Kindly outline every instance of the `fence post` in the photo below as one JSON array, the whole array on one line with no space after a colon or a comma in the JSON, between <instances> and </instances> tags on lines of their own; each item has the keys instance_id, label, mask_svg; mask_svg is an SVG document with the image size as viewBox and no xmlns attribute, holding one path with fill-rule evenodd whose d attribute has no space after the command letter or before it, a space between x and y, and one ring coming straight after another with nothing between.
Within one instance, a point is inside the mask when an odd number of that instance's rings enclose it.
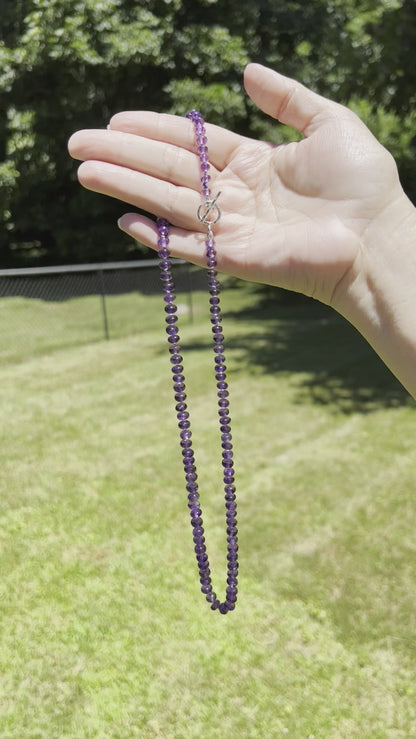
<instances>
[{"instance_id":1,"label":"fence post","mask_svg":"<svg viewBox=\"0 0 416 739\"><path fill-rule=\"evenodd\" d=\"M106 340L109 340L110 336L109 335L109 329L107 312L105 292L105 286L103 270L99 269L97 273L98 274L100 289L101 303L103 315L104 328L104 332Z\"/></svg>"},{"instance_id":2,"label":"fence post","mask_svg":"<svg viewBox=\"0 0 416 739\"><path fill-rule=\"evenodd\" d=\"M193 324L193 320L194 316L193 311L193 299L192 288L193 290L192 281L192 269L190 263L187 264L188 280L188 302L190 319L190 323Z\"/></svg>"}]
</instances>

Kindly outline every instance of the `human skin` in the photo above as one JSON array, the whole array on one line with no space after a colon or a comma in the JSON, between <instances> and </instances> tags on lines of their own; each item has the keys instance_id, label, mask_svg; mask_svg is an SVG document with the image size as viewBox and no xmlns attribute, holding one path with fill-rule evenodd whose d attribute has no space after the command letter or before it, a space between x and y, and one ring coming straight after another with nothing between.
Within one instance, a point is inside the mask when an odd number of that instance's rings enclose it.
<instances>
[{"instance_id":1,"label":"human skin","mask_svg":"<svg viewBox=\"0 0 416 739\"><path fill-rule=\"evenodd\" d=\"M281 122L292 126L303 134L303 140L278 146L244 137L216 126L207 124L212 192L220 194L221 219L215 227L218 270L246 279L305 293L333 307L359 330L412 395L416 398L416 210L403 191L394 160L352 111L305 88L302 84L260 65L251 63L245 70L244 83L248 95L262 111ZM172 224L170 240L171 254L204 266L204 227L195 216L201 200L199 162L192 123L184 118L144 111L130 111L114 115L107 130L86 130L75 133L68 142L71 156L82 161L77 174L84 187L114 197L149 213L164 217ZM157 230L153 219L132 211L119 219L120 228L149 247L157 250Z\"/></svg>"}]
</instances>

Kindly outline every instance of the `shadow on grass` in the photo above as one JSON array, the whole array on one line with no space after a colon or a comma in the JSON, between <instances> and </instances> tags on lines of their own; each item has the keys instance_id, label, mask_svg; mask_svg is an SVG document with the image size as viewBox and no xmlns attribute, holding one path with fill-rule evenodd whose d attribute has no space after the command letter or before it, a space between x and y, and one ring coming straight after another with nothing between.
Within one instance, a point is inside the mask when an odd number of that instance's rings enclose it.
<instances>
[{"instance_id":1,"label":"shadow on grass","mask_svg":"<svg viewBox=\"0 0 416 739\"><path fill-rule=\"evenodd\" d=\"M298 402L311 402L331 406L347 414L355 412L371 412L378 408L395 407L414 403L406 391L363 338L349 323L331 309L313 300L301 298L280 304L276 301L266 301L260 293L257 303L238 311L225 313L223 322L242 322L253 325L253 329L226 337L226 346L235 351L241 365L251 373L290 374L298 393ZM197 348L196 343L187 348Z\"/></svg>"}]
</instances>

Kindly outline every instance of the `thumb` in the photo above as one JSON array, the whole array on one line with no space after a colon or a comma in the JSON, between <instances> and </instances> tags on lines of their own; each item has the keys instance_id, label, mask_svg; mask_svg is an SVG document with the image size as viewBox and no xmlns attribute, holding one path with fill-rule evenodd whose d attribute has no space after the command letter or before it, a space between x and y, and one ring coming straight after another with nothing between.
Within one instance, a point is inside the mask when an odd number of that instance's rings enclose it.
<instances>
[{"instance_id":1,"label":"thumb","mask_svg":"<svg viewBox=\"0 0 416 739\"><path fill-rule=\"evenodd\" d=\"M255 104L264 112L283 123L292 126L308 137L325 119L334 117L343 107L313 92L296 81L259 64L252 63L247 66L244 73L244 83L246 91Z\"/></svg>"}]
</instances>

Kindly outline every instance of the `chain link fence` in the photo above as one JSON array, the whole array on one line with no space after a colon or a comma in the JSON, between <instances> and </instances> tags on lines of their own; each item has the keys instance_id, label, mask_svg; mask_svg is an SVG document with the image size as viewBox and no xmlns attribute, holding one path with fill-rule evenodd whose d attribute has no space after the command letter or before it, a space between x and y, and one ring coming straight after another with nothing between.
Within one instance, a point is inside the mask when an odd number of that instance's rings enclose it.
<instances>
[{"instance_id":1,"label":"chain link fence","mask_svg":"<svg viewBox=\"0 0 416 739\"><path fill-rule=\"evenodd\" d=\"M0 361L15 361L56 348L104 339L108 340L144 331L158 325L155 321L159 321L162 297L158 260L142 260L125 262L0 270ZM189 321L193 321L193 292L205 286L204 271L180 260L172 260L173 271L180 310L187 315Z\"/></svg>"}]
</instances>

